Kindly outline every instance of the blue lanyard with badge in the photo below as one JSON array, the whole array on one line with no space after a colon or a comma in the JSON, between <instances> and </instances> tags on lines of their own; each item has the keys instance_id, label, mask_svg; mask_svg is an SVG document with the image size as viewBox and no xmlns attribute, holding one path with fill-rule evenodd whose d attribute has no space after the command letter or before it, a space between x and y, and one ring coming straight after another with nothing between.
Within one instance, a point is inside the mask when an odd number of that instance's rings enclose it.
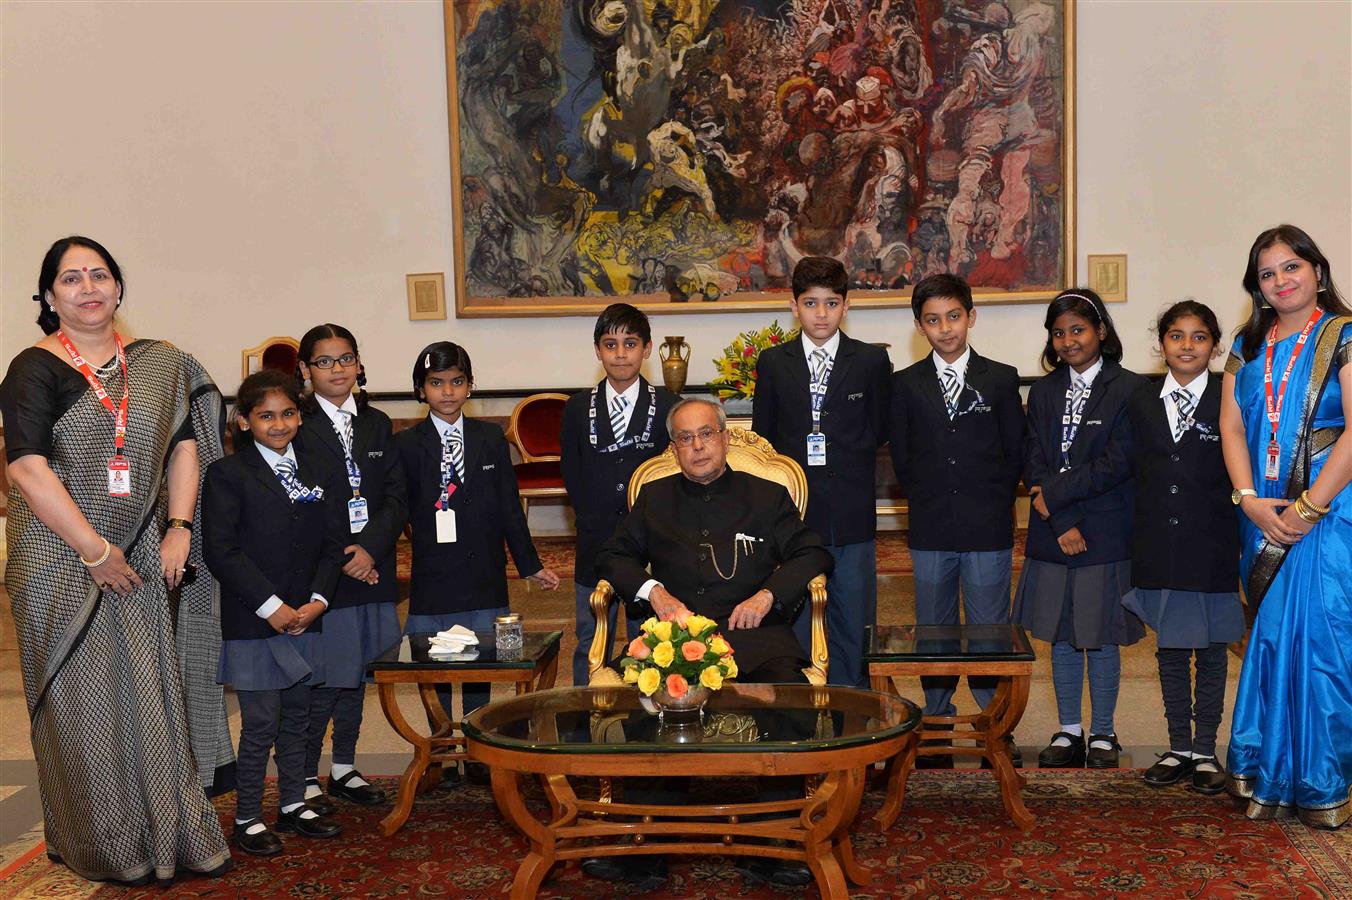
<instances>
[{"instance_id":1,"label":"blue lanyard with badge","mask_svg":"<svg viewBox=\"0 0 1352 900\"><path fill-rule=\"evenodd\" d=\"M440 462L440 478L443 488L435 505L434 522L437 543L457 543L456 513L449 505L450 498L457 490L454 468L447 452L443 450Z\"/></svg>"},{"instance_id":2,"label":"blue lanyard with badge","mask_svg":"<svg viewBox=\"0 0 1352 900\"><path fill-rule=\"evenodd\" d=\"M641 442L645 444L650 442L655 419L657 404L655 387L649 383L647 390L649 401L648 410L644 429L641 435L635 435L616 441L604 448L599 447L596 424L599 383L591 389L589 408L589 441L592 448L600 453L614 452Z\"/></svg>"},{"instance_id":3,"label":"blue lanyard with badge","mask_svg":"<svg viewBox=\"0 0 1352 900\"><path fill-rule=\"evenodd\" d=\"M361 496L360 491L362 480L362 473L352 457L350 448L344 444L340 434L340 442L343 446L345 467L348 482L352 490L353 496L347 503L350 533L355 534L360 533L369 522L369 503L367 499Z\"/></svg>"},{"instance_id":4,"label":"blue lanyard with badge","mask_svg":"<svg viewBox=\"0 0 1352 900\"><path fill-rule=\"evenodd\" d=\"M827 436L821 432L820 423L822 415L822 408L833 366L833 359L828 356L820 371L820 377L810 382L812 430L806 437L806 460L808 466L826 466Z\"/></svg>"}]
</instances>

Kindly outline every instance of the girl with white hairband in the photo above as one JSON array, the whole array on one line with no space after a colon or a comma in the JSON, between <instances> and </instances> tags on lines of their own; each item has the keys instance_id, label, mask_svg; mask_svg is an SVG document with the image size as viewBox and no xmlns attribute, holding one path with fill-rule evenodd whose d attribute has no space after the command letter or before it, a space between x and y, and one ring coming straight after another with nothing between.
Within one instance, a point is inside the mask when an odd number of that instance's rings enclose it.
<instances>
[{"instance_id":1,"label":"girl with white hairband","mask_svg":"<svg viewBox=\"0 0 1352 900\"><path fill-rule=\"evenodd\" d=\"M1117 767L1120 749L1113 722L1120 680L1120 646L1133 644L1144 635L1143 625L1120 601L1130 588L1133 469L1128 401L1144 380L1121 366L1122 346L1102 300L1090 290L1077 288L1060 293L1049 305L1045 321L1048 337L1041 361L1047 373L1029 391L1024 478L1032 500L1025 565L1015 596L1014 618L1039 639L1052 643L1052 666L1060 728L1039 756L1039 767ZM1092 716L1088 747L1080 719L1086 663L1088 670Z\"/></svg>"}]
</instances>

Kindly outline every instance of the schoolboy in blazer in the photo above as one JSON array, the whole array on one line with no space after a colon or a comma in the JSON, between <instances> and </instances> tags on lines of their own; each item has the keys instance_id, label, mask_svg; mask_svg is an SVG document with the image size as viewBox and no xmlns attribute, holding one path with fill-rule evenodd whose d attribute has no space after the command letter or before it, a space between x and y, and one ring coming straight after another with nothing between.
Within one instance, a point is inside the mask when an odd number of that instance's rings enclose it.
<instances>
[{"instance_id":1,"label":"schoolboy in blazer","mask_svg":"<svg viewBox=\"0 0 1352 900\"><path fill-rule=\"evenodd\" d=\"M593 337L595 352L607 376L591 389L574 394L565 404L560 435L562 474L575 515L576 538L575 579L575 624L578 643L573 658L574 685L587 685L588 656L596 625L588 600L599 578L595 565L596 554L628 514L627 491L633 471L644 461L663 452L670 442L665 428L667 414L678 399L663 387L652 385L641 375L642 363L650 357L652 344L648 317L632 305L619 303L608 306L596 320ZM608 634L614 635L619 605L611 606ZM637 622L629 622L630 639L638 634ZM614 433L612 421L623 422L620 435Z\"/></svg>"},{"instance_id":2,"label":"schoolboy in blazer","mask_svg":"<svg viewBox=\"0 0 1352 900\"><path fill-rule=\"evenodd\" d=\"M848 278L841 262L827 257L806 257L794 267L792 308L802 328L801 338L762 351L757 362L756 390L753 400L753 430L803 467L810 489L805 523L819 535L836 562L829 584L828 625L831 684L867 686L862 660L865 628L876 621L876 450L885 440L891 388L891 363L884 350L848 337L839 328L848 307ZM799 640L809 647L810 616L803 614L794 627ZM820 400L819 417L814 416L814 385L820 394L819 375L827 381ZM821 350L826 357L810 368L808 358ZM809 455L810 442L817 448Z\"/></svg>"},{"instance_id":3,"label":"schoolboy in blazer","mask_svg":"<svg viewBox=\"0 0 1352 900\"><path fill-rule=\"evenodd\" d=\"M915 566L916 622L923 625L959 624L959 596L967 624L996 624L1009 622L1013 535L1013 501L1021 473L1025 422L1016 368L980 356L968 343L968 330L976 320L970 287L959 277L945 273L924 278L913 290L912 307L917 330L930 342L933 352L894 376L889 436L893 467L908 503L908 542ZM952 715L956 711L950 702L957 684L956 676L922 678L928 715ZM979 705L986 707L994 697L995 679L974 677L968 682Z\"/></svg>"}]
</instances>

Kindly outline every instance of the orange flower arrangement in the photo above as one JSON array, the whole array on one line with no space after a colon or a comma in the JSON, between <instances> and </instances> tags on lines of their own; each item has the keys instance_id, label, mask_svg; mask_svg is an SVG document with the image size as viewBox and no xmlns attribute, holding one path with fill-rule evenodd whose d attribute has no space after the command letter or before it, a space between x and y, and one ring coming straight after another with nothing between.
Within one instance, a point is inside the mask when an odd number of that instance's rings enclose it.
<instances>
[{"instance_id":1,"label":"orange flower arrangement","mask_svg":"<svg viewBox=\"0 0 1352 900\"><path fill-rule=\"evenodd\" d=\"M717 624L709 618L697 615L670 617L661 621L650 617L641 627L641 634L630 643L621 662L622 676L625 683L636 684L644 696L651 696L663 687L674 700L684 697L695 684L711 690L720 690L724 680L737 676L737 667L731 646L717 631Z\"/></svg>"}]
</instances>

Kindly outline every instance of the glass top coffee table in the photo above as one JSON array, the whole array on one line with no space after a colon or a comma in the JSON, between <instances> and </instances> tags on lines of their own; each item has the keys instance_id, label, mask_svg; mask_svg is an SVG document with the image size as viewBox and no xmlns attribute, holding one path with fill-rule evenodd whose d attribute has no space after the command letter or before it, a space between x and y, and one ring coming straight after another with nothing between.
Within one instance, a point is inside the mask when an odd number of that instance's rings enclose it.
<instances>
[{"instance_id":1,"label":"glass top coffee table","mask_svg":"<svg viewBox=\"0 0 1352 900\"><path fill-rule=\"evenodd\" d=\"M921 718L920 709L899 697L851 688L729 683L712 695L701 718L661 719L644 706L635 687L563 688L504 699L476 710L462 723L469 755L490 767L494 795L501 813L531 841L531 850L516 873L511 897L533 898L552 865L559 860L630 854L756 855L807 862L825 898L847 898L846 882L867 884L872 874L854 860L848 835L863 795L866 767L901 753ZM651 776L822 776L811 796L764 802L723 802L711 806L613 803L606 791L597 800L579 797L569 779L576 776L606 777ZM522 774L540 775L551 807L548 821L542 823L527 809L519 785Z\"/></svg>"},{"instance_id":2,"label":"glass top coffee table","mask_svg":"<svg viewBox=\"0 0 1352 900\"><path fill-rule=\"evenodd\" d=\"M1013 766L1008 742L1026 707L1035 654L1022 627L1013 623L984 625L876 626L867 630L865 662L875 691L896 693L893 676L991 676L997 679L997 689L989 705L975 716L923 716L923 726L915 732L903 754L890 764L888 797L876 818L882 828L890 827L899 814L904 799L905 787L916 756L960 755L979 756L989 760L1000 786L1003 805L1011 820L1023 830L1030 829L1036 819L1024 806L1021 791L1026 781ZM941 744L921 744L928 739L946 742ZM971 742L972 746L955 746L959 742Z\"/></svg>"},{"instance_id":3,"label":"glass top coffee table","mask_svg":"<svg viewBox=\"0 0 1352 900\"><path fill-rule=\"evenodd\" d=\"M479 642L475 653L443 658L430 654L430 634L414 633L368 664L367 670L378 688L381 706L392 728L413 746L414 754L401 779L393 809L381 822L378 830L387 837L398 831L408 819L416 794L441 782L441 764L466 758L463 737L454 733L459 724L450 719L436 694L437 685L471 682L504 682L514 684L517 694L553 687L556 675L561 631L529 632L523 634L523 647L518 651L498 652L493 632L477 634ZM399 706L395 686L402 684L415 684L431 727L429 735L424 735L410 725Z\"/></svg>"}]
</instances>

